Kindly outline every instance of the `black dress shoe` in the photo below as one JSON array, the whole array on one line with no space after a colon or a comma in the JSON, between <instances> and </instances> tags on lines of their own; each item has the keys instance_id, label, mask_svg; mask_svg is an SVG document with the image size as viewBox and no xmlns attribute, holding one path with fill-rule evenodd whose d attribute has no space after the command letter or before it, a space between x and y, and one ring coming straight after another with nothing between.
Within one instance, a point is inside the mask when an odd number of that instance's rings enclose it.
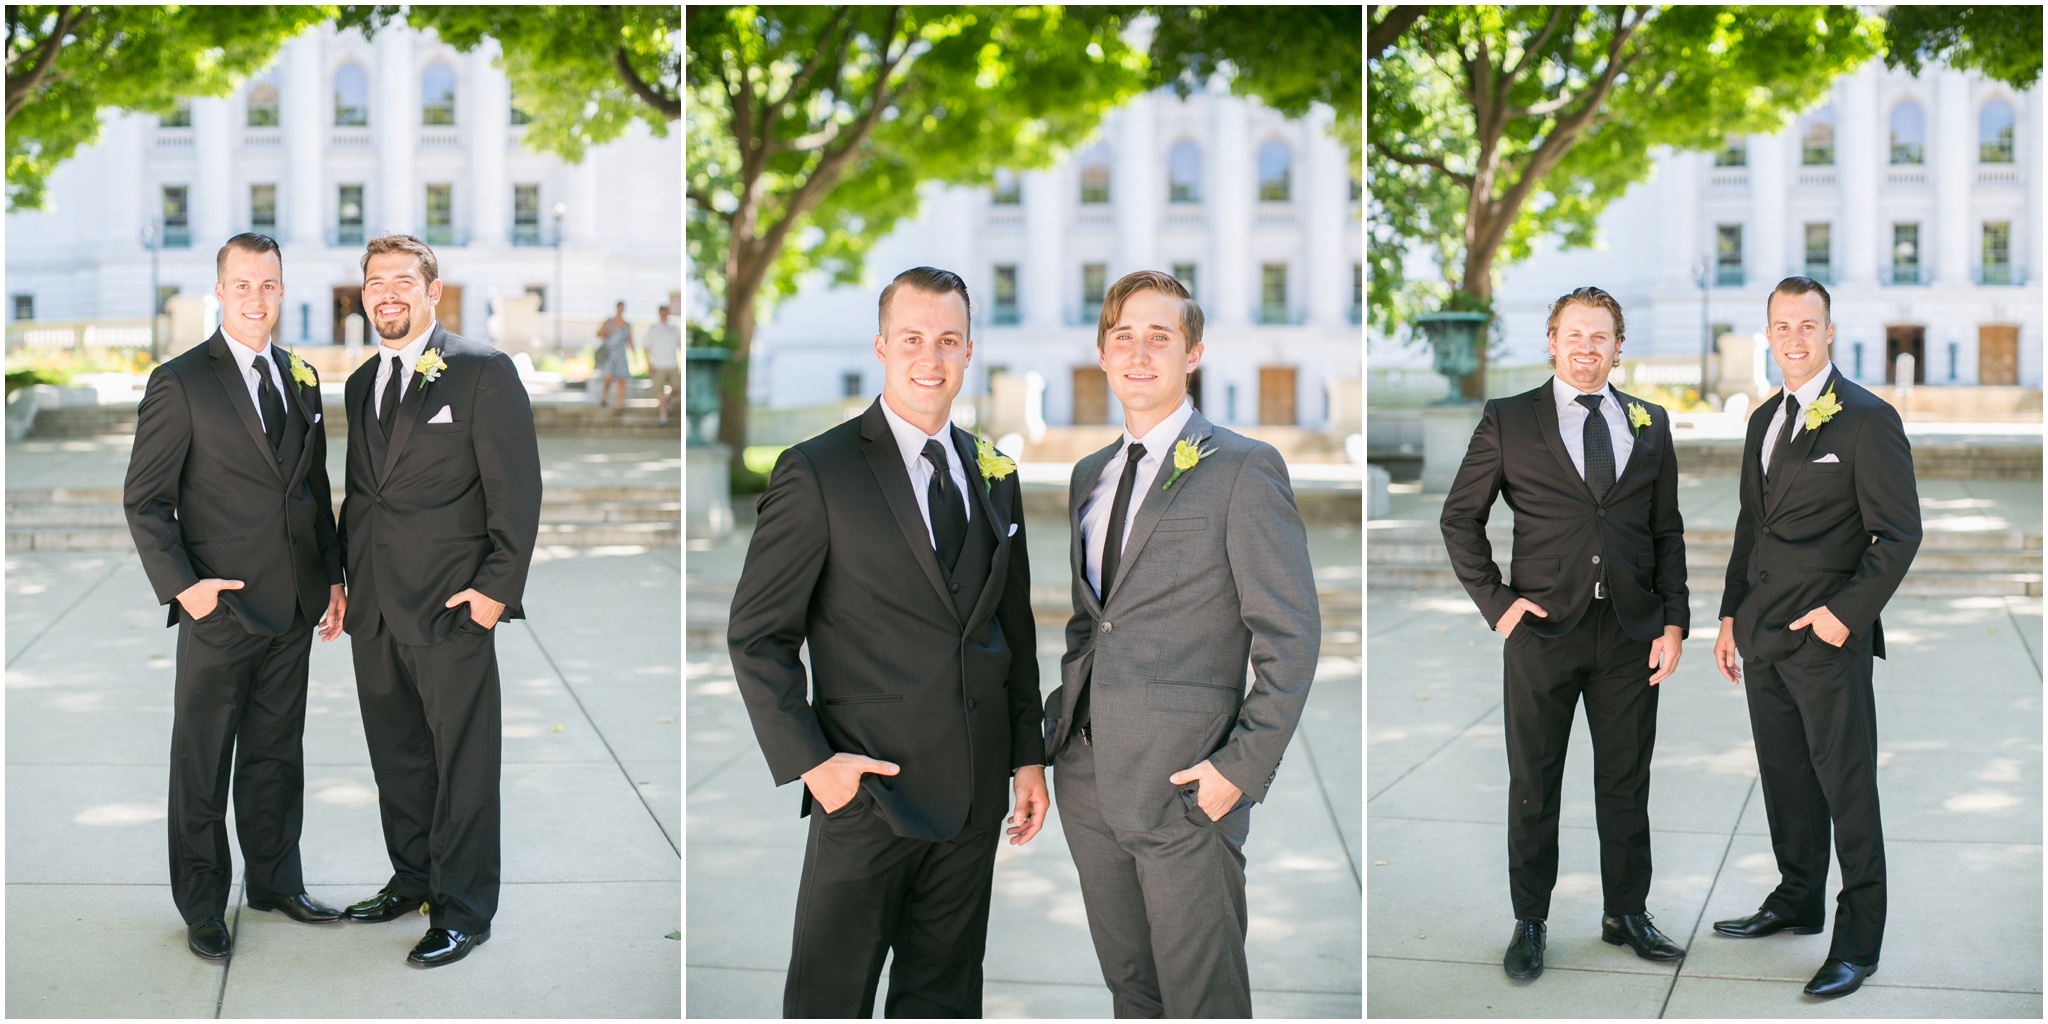
<instances>
[{"instance_id":1,"label":"black dress shoe","mask_svg":"<svg viewBox=\"0 0 2048 1024\"><path fill-rule=\"evenodd\" d=\"M368 923L387 921L417 910L425 901L419 898L402 896L387 886L374 897L348 906L344 914L351 920Z\"/></svg>"},{"instance_id":2,"label":"black dress shoe","mask_svg":"<svg viewBox=\"0 0 2048 1024\"><path fill-rule=\"evenodd\" d=\"M208 960L219 960L228 956L231 950L231 937L222 919L215 916L188 926L188 948L197 955Z\"/></svg>"},{"instance_id":3,"label":"black dress shoe","mask_svg":"<svg viewBox=\"0 0 2048 1024\"><path fill-rule=\"evenodd\" d=\"M1806 995L1824 998L1838 997L1856 991L1865 979L1876 972L1878 964L1861 965L1831 958L1826 961L1804 988Z\"/></svg>"},{"instance_id":4,"label":"black dress shoe","mask_svg":"<svg viewBox=\"0 0 2048 1024\"><path fill-rule=\"evenodd\" d=\"M1518 919L1503 961L1504 970L1509 977L1520 980L1532 980L1540 975L1544 968L1543 957L1545 949L1545 922L1540 919Z\"/></svg>"},{"instance_id":5,"label":"black dress shoe","mask_svg":"<svg viewBox=\"0 0 2048 1024\"><path fill-rule=\"evenodd\" d=\"M1673 943L1651 924L1651 915L1644 912L1617 916L1603 916L1602 939L1609 944L1630 946L1640 958L1655 961L1669 961L1684 958L1685 951Z\"/></svg>"},{"instance_id":6,"label":"black dress shoe","mask_svg":"<svg viewBox=\"0 0 2048 1024\"><path fill-rule=\"evenodd\" d=\"M316 901L306 893L302 892L280 900L268 901L250 898L248 904L253 910L281 912L292 919L306 923L328 923L338 921L342 915L340 911Z\"/></svg>"},{"instance_id":7,"label":"black dress shoe","mask_svg":"<svg viewBox=\"0 0 2048 1024\"><path fill-rule=\"evenodd\" d=\"M1797 934L1815 934L1822 930L1822 922L1800 923L1767 909L1760 909L1757 913L1747 918L1718 921L1713 926L1715 932L1725 936L1741 938L1763 937L1788 929Z\"/></svg>"},{"instance_id":8,"label":"black dress shoe","mask_svg":"<svg viewBox=\"0 0 2048 1024\"><path fill-rule=\"evenodd\" d=\"M472 949L488 940L490 934L488 927L480 932L469 933L447 928L431 928L407 956L407 962L418 967L433 967L455 962L465 957Z\"/></svg>"}]
</instances>

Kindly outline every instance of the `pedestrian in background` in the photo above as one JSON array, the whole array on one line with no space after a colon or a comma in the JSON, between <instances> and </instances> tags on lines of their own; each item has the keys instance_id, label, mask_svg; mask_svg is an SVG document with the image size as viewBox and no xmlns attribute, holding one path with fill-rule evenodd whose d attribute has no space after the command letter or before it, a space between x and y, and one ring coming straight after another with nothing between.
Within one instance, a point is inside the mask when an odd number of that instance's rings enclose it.
<instances>
[{"instance_id":1,"label":"pedestrian in background","mask_svg":"<svg viewBox=\"0 0 2048 1024\"><path fill-rule=\"evenodd\" d=\"M596 335L603 339L597 351L595 371L603 375L600 391L600 407L608 404L612 385L616 380L618 387L617 407L620 415L624 413L625 395L630 377L629 356L632 346L630 328L624 316L625 302L617 302L614 316L599 325Z\"/></svg>"},{"instance_id":2,"label":"pedestrian in background","mask_svg":"<svg viewBox=\"0 0 2048 1024\"><path fill-rule=\"evenodd\" d=\"M650 382L657 397L659 423L665 427L669 422L668 411L671 398L680 390L680 370L678 359L681 339L676 327L669 322L670 307L665 304L658 308L659 323L649 327L643 336L642 343L648 357Z\"/></svg>"}]
</instances>

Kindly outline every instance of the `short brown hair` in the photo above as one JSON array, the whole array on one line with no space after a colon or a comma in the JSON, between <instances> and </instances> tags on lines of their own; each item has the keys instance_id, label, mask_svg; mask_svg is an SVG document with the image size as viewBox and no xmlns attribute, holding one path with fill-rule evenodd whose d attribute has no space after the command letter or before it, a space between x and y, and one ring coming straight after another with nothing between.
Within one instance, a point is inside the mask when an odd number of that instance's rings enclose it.
<instances>
[{"instance_id":1,"label":"short brown hair","mask_svg":"<svg viewBox=\"0 0 2048 1024\"><path fill-rule=\"evenodd\" d=\"M252 232L245 232L231 237L219 250L216 258L217 280L224 274L225 258L230 249L237 249L257 255L268 252L277 255L281 272L282 258L280 245L272 237Z\"/></svg>"},{"instance_id":2,"label":"short brown hair","mask_svg":"<svg viewBox=\"0 0 2048 1024\"><path fill-rule=\"evenodd\" d=\"M1767 324L1769 320L1770 303L1780 294L1793 295L1816 293L1821 297L1827 322L1831 324L1831 297L1823 285L1810 277L1794 275L1781 280L1767 297L1766 304Z\"/></svg>"},{"instance_id":3,"label":"short brown hair","mask_svg":"<svg viewBox=\"0 0 2048 1024\"><path fill-rule=\"evenodd\" d=\"M1160 271L1142 270L1125 275L1112 285L1105 294L1098 324L1098 351L1103 348L1107 335L1121 317L1125 303L1131 295L1144 290L1153 290L1181 300L1181 323L1187 350L1191 351L1201 340L1204 320L1203 313L1184 285L1171 275Z\"/></svg>"},{"instance_id":4,"label":"short brown hair","mask_svg":"<svg viewBox=\"0 0 2048 1024\"><path fill-rule=\"evenodd\" d=\"M1625 338L1625 324L1621 305L1611 294L1596 286L1584 286L1576 289L1557 299L1550 309L1546 330L1546 336L1555 336L1561 314L1565 309L1574 304L1583 304L1603 309L1609 312L1614 322L1614 336L1618 346Z\"/></svg>"},{"instance_id":5,"label":"short brown hair","mask_svg":"<svg viewBox=\"0 0 2048 1024\"><path fill-rule=\"evenodd\" d=\"M960 276L950 271L927 266L919 266L900 272L882 292L878 304L878 333L886 333L886 317L894 294L900 286L908 285L920 291L934 295L959 294L967 311L971 334L972 313L971 302L965 282Z\"/></svg>"},{"instance_id":6,"label":"short brown hair","mask_svg":"<svg viewBox=\"0 0 2048 1024\"><path fill-rule=\"evenodd\" d=\"M383 236L370 240L361 261L362 270L367 276L367 262L375 256L396 252L409 253L418 259L424 284L430 284L438 279L438 264L435 254L427 244L413 236L401 234Z\"/></svg>"}]
</instances>

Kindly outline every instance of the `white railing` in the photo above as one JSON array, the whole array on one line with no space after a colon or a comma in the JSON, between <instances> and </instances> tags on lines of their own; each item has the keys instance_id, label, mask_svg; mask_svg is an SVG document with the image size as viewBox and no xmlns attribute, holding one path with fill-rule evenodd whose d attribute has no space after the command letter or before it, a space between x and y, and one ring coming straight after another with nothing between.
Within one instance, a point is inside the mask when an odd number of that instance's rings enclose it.
<instances>
[{"instance_id":1,"label":"white railing","mask_svg":"<svg viewBox=\"0 0 2048 1024\"><path fill-rule=\"evenodd\" d=\"M419 145L423 148L459 148L462 144L462 134L458 127L422 127L419 136Z\"/></svg>"},{"instance_id":2,"label":"white railing","mask_svg":"<svg viewBox=\"0 0 2048 1024\"><path fill-rule=\"evenodd\" d=\"M1711 188L1747 188L1749 180L1748 167L1729 167L1727 168L1715 168L1710 172L1709 181Z\"/></svg>"},{"instance_id":3,"label":"white railing","mask_svg":"<svg viewBox=\"0 0 2048 1024\"><path fill-rule=\"evenodd\" d=\"M331 130L330 145L335 148L369 148L372 144L372 135L369 127L338 127Z\"/></svg>"},{"instance_id":4,"label":"white railing","mask_svg":"<svg viewBox=\"0 0 2048 1024\"><path fill-rule=\"evenodd\" d=\"M2018 185L2020 181L2016 167L2012 165L1982 165L1977 168L1976 182L1980 185Z\"/></svg>"},{"instance_id":5,"label":"white railing","mask_svg":"<svg viewBox=\"0 0 2048 1024\"><path fill-rule=\"evenodd\" d=\"M249 148L276 148L282 146L282 133L279 127L256 127L244 129L243 146Z\"/></svg>"},{"instance_id":6,"label":"white railing","mask_svg":"<svg viewBox=\"0 0 2048 1024\"><path fill-rule=\"evenodd\" d=\"M989 208L987 219L988 224L998 226L1011 226L1023 224L1025 219L1022 205L1010 204L992 204Z\"/></svg>"},{"instance_id":7,"label":"white railing","mask_svg":"<svg viewBox=\"0 0 2048 1024\"><path fill-rule=\"evenodd\" d=\"M162 150L190 151L195 148L194 134L190 128L160 128L156 131L155 144L156 148Z\"/></svg>"},{"instance_id":8,"label":"white railing","mask_svg":"<svg viewBox=\"0 0 2048 1024\"><path fill-rule=\"evenodd\" d=\"M1167 223L1182 225L1200 225L1204 219L1202 205L1182 203L1180 204L1168 204L1165 209L1164 219Z\"/></svg>"},{"instance_id":9,"label":"white railing","mask_svg":"<svg viewBox=\"0 0 2048 1024\"><path fill-rule=\"evenodd\" d=\"M1817 166L1815 167L1802 167L1797 174L1797 184L1802 187L1832 187L1837 179L1834 166Z\"/></svg>"},{"instance_id":10,"label":"white railing","mask_svg":"<svg viewBox=\"0 0 2048 1024\"><path fill-rule=\"evenodd\" d=\"M150 329L147 320L116 320L106 321L50 322L20 321L7 325L6 344L9 351L21 349L48 350L83 348L137 348L146 349L150 347Z\"/></svg>"},{"instance_id":11,"label":"white railing","mask_svg":"<svg viewBox=\"0 0 2048 1024\"><path fill-rule=\"evenodd\" d=\"M1899 165L1886 167L1886 185L1911 185L1918 186L1928 184L1928 173L1925 165Z\"/></svg>"}]
</instances>

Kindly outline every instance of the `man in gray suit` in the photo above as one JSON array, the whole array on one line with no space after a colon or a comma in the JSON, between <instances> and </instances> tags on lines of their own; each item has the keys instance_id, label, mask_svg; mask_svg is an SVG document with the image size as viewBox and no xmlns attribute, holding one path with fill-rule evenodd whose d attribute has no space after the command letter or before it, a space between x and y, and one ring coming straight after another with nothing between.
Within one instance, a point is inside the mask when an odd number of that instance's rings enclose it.
<instances>
[{"instance_id":1,"label":"man in gray suit","mask_svg":"<svg viewBox=\"0 0 2048 1024\"><path fill-rule=\"evenodd\" d=\"M1305 536L1284 463L1272 447L1210 424L1186 399L1187 378L1201 362L1202 313L1182 284L1163 272L1141 271L1122 278L1107 293L1098 326L1099 360L1125 413L1125 432L1118 441L1078 462L1069 487L1074 614L1068 625L1061 686L1047 699L1048 749L1064 833L1078 869L1090 931L1118 1017L1250 1017L1252 1012L1244 944L1247 918L1243 855L1251 804L1264 799L1305 702L1320 648L1319 612Z\"/></svg>"}]
</instances>

